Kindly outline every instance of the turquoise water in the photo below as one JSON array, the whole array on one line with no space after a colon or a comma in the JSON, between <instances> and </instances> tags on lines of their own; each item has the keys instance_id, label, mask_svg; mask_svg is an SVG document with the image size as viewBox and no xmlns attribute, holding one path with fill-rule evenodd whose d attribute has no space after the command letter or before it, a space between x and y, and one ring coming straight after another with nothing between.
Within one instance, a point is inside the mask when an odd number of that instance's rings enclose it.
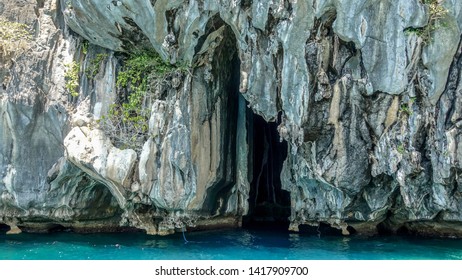
<instances>
[{"instance_id":1,"label":"turquoise water","mask_svg":"<svg viewBox=\"0 0 462 280\"><path fill-rule=\"evenodd\" d=\"M40 234L0 235L0 260L19 260L23 259L34 260L90 260L146 260L159 259L166 260L177 259L181 260L222 259L297 259L334 260L357 259L365 260L382 259L390 260L395 259L401 260L444 259L458 260L462 259L462 240L442 239L428 239L392 237L376 237L372 238L358 237L326 237L310 236L280 232L241 230L228 230L224 231L200 232L186 233L186 238L189 242L185 243L182 233L167 237L147 236L143 234L128 233L108 234L86 234L64 233Z\"/></svg>"}]
</instances>

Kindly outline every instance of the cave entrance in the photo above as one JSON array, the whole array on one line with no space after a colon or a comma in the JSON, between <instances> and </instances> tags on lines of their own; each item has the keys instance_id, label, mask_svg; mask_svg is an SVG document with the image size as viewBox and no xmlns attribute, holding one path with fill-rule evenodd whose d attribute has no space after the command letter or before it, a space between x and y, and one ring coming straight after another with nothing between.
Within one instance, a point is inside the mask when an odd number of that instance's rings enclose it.
<instances>
[{"instance_id":1,"label":"cave entrance","mask_svg":"<svg viewBox=\"0 0 462 280\"><path fill-rule=\"evenodd\" d=\"M282 170L283 164L287 156L288 145L285 140L281 140L277 128L280 123L281 114L275 122L266 122L264 118L249 111L248 116L248 132L250 153L249 154L249 173L251 177L249 199L249 214L243 220L243 226L249 228L269 228L288 229L290 212L290 193L282 189L281 179L280 175Z\"/></svg>"},{"instance_id":2,"label":"cave entrance","mask_svg":"<svg viewBox=\"0 0 462 280\"><path fill-rule=\"evenodd\" d=\"M9 226L6 224L0 223L0 234L3 234L9 231L10 230L10 226Z\"/></svg>"}]
</instances>

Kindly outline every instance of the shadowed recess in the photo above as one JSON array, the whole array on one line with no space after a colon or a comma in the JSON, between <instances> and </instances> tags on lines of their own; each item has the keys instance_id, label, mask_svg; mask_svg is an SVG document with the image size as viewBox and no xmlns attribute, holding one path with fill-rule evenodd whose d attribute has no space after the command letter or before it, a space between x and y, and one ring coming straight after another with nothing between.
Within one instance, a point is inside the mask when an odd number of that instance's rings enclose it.
<instances>
[{"instance_id":1,"label":"shadowed recess","mask_svg":"<svg viewBox=\"0 0 462 280\"><path fill-rule=\"evenodd\" d=\"M5 233L10 230L10 227L8 225L1 223L0 224L0 234L3 233Z\"/></svg>"},{"instance_id":2,"label":"shadowed recess","mask_svg":"<svg viewBox=\"0 0 462 280\"><path fill-rule=\"evenodd\" d=\"M281 181L280 176L284 161L287 156L287 141L281 140L277 130L280 120L280 115L276 122L267 122L260 116L252 113L248 124L251 152L250 158L251 162L248 166L252 166L252 176L251 187L249 197L249 215L244 218L244 227L263 227L287 229L289 224L288 219L290 212L290 193L281 189Z\"/></svg>"},{"instance_id":3,"label":"shadowed recess","mask_svg":"<svg viewBox=\"0 0 462 280\"><path fill-rule=\"evenodd\" d=\"M109 219L120 216L122 211L119 206L116 199L105 185L97 183L95 184L86 184L85 180L82 180L76 190L75 194L74 194L70 203L76 213L79 220Z\"/></svg>"}]
</instances>

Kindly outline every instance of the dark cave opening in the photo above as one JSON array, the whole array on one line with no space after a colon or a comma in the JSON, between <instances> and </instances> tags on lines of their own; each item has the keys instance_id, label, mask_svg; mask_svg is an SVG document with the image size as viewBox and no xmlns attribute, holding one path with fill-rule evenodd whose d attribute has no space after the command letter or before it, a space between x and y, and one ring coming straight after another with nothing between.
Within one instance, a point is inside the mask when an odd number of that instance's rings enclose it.
<instances>
[{"instance_id":1,"label":"dark cave opening","mask_svg":"<svg viewBox=\"0 0 462 280\"><path fill-rule=\"evenodd\" d=\"M249 204L249 213L243 220L243 226L249 228L255 228L288 229L290 212L291 211L290 192L283 190L280 176L284 162L287 156L288 145L285 140L281 140L277 128L280 123L280 117L274 122L268 122L262 117L249 111L247 125L249 141L249 174L253 175L250 183Z\"/></svg>"},{"instance_id":2,"label":"dark cave opening","mask_svg":"<svg viewBox=\"0 0 462 280\"><path fill-rule=\"evenodd\" d=\"M10 226L9 226L6 224L0 223L0 233L5 233L9 231L10 230Z\"/></svg>"},{"instance_id":3,"label":"dark cave opening","mask_svg":"<svg viewBox=\"0 0 462 280\"><path fill-rule=\"evenodd\" d=\"M63 226L64 225L58 224L50 224L48 229L48 233L68 232L70 232L73 230L71 228Z\"/></svg>"}]
</instances>

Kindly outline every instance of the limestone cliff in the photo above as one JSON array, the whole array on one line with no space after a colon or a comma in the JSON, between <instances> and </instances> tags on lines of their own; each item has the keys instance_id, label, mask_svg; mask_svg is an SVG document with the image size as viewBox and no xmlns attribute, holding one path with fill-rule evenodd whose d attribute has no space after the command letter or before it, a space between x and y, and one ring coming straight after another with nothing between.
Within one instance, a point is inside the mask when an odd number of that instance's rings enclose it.
<instances>
[{"instance_id":1,"label":"limestone cliff","mask_svg":"<svg viewBox=\"0 0 462 280\"><path fill-rule=\"evenodd\" d=\"M347 234L354 232L365 234L402 231L427 235L462 236L461 125L462 105L462 60L461 56L462 2L454 0L144 0L12 0L0 0L1 97L0 114L0 222L14 229L46 231L60 226L82 231L140 229L152 234L167 234L183 228L240 226L242 218L262 216L268 220L286 219L295 232L305 226L329 225ZM133 123L121 121L122 126L108 126L107 121L121 115Z\"/></svg>"}]
</instances>

